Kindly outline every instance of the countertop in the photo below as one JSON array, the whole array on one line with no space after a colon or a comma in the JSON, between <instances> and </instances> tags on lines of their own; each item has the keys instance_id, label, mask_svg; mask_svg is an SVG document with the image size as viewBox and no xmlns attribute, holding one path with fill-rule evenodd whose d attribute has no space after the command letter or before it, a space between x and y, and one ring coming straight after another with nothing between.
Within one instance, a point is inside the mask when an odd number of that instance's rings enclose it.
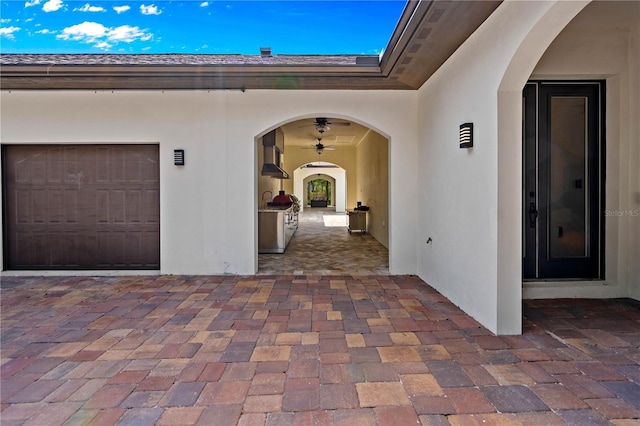
<instances>
[{"instance_id":1,"label":"countertop","mask_svg":"<svg viewBox=\"0 0 640 426\"><path fill-rule=\"evenodd\" d=\"M274 213L288 211L286 210L292 209L292 206L287 207L283 206L268 206L257 210L260 213Z\"/></svg>"}]
</instances>

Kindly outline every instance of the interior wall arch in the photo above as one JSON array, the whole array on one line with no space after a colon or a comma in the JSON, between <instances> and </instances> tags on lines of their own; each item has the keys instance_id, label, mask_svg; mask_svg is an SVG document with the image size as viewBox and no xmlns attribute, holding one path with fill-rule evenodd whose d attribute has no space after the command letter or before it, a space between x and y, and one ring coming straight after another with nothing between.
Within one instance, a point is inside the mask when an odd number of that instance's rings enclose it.
<instances>
[{"instance_id":1,"label":"interior wall arch","mask_svg":"<svg viewBox=\"0 0 640 426\"><path fill-rule=\"evenodd\" d=\"M329 176L335 180L335 206L336 212L341 213L346 212L346 170L338 166L334 168L322 168L320 174ZM293 173L294 187L294 195L301 200L304 200L304 191L305 193L304 181L309 177L318 175L319 170L311 168L296 168ZM302 203L301 210L303 210L307 206Z\"/></svg>"}]
</instances>

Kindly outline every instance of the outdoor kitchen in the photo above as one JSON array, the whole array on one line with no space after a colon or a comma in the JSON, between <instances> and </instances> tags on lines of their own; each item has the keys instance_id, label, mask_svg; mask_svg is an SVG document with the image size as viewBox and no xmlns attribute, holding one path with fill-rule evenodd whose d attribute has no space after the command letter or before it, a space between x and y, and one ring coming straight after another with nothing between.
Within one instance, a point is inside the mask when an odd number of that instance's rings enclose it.
<instances>
[{"instance_id":1,"label":"outdoor kitchen","mask_svg":"<svg viewBox=\"0 0 640 426\"><path fill-rule=\"evenodd\" d=\"M258 210L258 253L284 253L286 248L298 227L299 203L295 196L283 193L285 191L279 191L279 194L271 202L267 202L262 208ZM265 191L269 193L272 191Z\"/></svg>"},{"instance_id":2,"label":"outdoor kitchen","mask_svg":"<svg viewBox=\"0 0 640 426\"><path fill-rule=\"evenodd\" d=\"M283 253L298 227L298 215L300 208L299 200L294 195L286 194L282 187L282 179L289 179L289 175L283 168L284 138L283 132L279 128L271 131L263 136L260 151L262 169L260 175L259 187L262 193L258 211L258 253ZM277 193L274 198L273 193Z\"/></svg>"}]
</instances>

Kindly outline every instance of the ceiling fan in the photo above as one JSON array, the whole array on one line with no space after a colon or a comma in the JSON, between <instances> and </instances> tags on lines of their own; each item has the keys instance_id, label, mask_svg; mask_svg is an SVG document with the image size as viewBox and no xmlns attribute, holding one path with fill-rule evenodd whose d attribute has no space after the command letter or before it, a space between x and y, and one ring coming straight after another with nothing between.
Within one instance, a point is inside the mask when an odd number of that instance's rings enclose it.
<instances>
[{"instance_id":1,"label":"ceiling fan","mask_svg":"<svg viewBox=\"0 0 640 426\"><path fill-rule=\"evenodd\" d=\"M335 150L335 146L331 145L326 145L322 144L322 139L318 137L318 143L309 147L304 147L301 149L315 149L318 154L323 154L321 153L325 150Z\"/></svg>"},{"instance_id":2,"label":"ceiling fan","mask_svg":"<svg viewBox=\"0 0 640 426\"><path fill-rule=\"evenodd\" d=\"M319 117L311 124L307 124L299 127L311 126L312 124L320 134L330 130L330 126L350 126L351 122L337 121L332 121L325 117Z\"/></svg>"}]
</instances>

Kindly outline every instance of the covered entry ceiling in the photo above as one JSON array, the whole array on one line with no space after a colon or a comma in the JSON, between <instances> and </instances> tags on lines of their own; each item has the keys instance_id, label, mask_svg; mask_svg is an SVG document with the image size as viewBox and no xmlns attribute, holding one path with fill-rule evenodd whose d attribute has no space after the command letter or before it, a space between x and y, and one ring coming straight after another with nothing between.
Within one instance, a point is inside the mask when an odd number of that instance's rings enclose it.
<instances>
[{"instance_id":1,"label":"covered entry ceiling","mask_svg":"<svg viewBox=\"0 0 640 426\"><path fill-rule=\"evenodd\" d=\"M280 126L285 136L285 146L309 147L318 143L319 137L324 145L347 146L356 146L366 136L370 129L357 123L344 119L327 118L331 122L337 122L343 124L348 123L348 125L329 125L330 129L325 132L320 133L314 125L314 118L298 120Z\"/></svg>"},{"instance_id":2,"label":"covered entry ceiling","mask_svg":"<svg viewBox=\"0 0 640 426\"><path fill-rule=\"evenodd\" d=\"M159 269L159 153L157 145L10 145L4 147L4 170L5 264L8 269L20 270L141 269Z\"/></svg>"}]
</instances>

